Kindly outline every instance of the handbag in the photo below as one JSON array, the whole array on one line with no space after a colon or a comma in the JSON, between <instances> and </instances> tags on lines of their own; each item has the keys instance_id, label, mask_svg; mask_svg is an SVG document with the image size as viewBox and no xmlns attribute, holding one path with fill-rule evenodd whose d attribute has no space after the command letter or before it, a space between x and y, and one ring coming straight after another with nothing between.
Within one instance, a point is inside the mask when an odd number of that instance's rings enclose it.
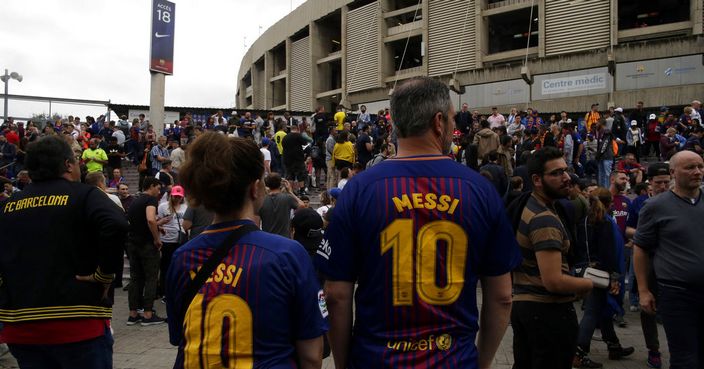
<instances>
[{"instance_id":1,"label":"handbag","mask_svg":"<svg viewBox=\"0 0 704 369\"><path fill-rule=\"evenodd\" d=\"M185 317L189 306L202 286L204 285L208 277L212 274L216 267L240 239L247 234L261 229L253 224L244 224L229 234L201 267L193 279L189 280L187 285L185 286L183 296L182 294L181 318Z\"/></svg>"},{"instance_id":2,"label":"handbag","mask_svg":"<svg viewBox=\"0 0 704 369\"><path fill-rule=\"evenodd\" d=\"M182 229L181 224L181 219L179 215L177 210L175 213L177 220L178 228L178 237L177 242L179 246L184 245L188 240L188 234Z\"/></svg>"},{"instance_id":3,"label":"handbag","mask_svg":"<svg viewBox=\"0 0 704 369\"><path fill-rule=\"evenodd\" d=\"M610 275L608 272L589 266L583 270L583 278L590 279L593 283L595 287L607 289L610 285ZM588 265L591 265L591 261L589 249L588 237L585 237L587 255L588 257ZM585 230L586 226L587 219L585 219Z\"/></svg>"}]
</instances>

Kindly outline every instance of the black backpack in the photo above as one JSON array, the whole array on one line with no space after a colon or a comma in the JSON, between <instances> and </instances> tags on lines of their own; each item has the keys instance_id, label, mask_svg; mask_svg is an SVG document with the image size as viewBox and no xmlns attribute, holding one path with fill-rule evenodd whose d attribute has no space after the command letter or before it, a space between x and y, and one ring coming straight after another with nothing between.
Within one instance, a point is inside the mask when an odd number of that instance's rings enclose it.
<instances>
[{"instance_id":1,"label":"black backpack","mask_svg":"<svg viewBox=\"0 0 704 369\"><path fill-rule=\"evenodd\" d=\"M519 196L515 198L509 203L506 206L507 213L515 234L517 231L520 224L521 219L523 211L526 205L532 194L532 190L528 192L524 192Z\"/></svg>"}]
</instances>

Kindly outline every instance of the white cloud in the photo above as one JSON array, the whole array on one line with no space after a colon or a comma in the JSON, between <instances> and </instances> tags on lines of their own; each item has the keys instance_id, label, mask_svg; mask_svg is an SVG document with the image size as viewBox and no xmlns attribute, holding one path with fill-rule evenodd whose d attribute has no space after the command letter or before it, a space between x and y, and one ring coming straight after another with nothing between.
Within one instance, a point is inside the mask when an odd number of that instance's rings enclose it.
<instances>
[{"instance_id":1,"label":"white cloud","mask_svg":"<svg viewBox=\"0 0 704 369\"><path fill-rule=\"evenodd\" d=\"M10 81L10 94L105 100L126 104L149 105L150 76L148 69L151 13L151 0L1 0L0 8L0 73L7 69L18 72L24 76L23 82ZM176 15L174 75L166 78L166 105L178 106L230 107L235 103L236 76L244 51L245 36L248 46L264 31L289 12L291 8L299 6L305 0L275 0L259 1L237 0L176 0ZM33 113L49 112L48 104L10 101L9 115L29 116ZM96 115L103 113L104 108L54 104L51 111L65 114Z\"/></svg>"}]
</instances>

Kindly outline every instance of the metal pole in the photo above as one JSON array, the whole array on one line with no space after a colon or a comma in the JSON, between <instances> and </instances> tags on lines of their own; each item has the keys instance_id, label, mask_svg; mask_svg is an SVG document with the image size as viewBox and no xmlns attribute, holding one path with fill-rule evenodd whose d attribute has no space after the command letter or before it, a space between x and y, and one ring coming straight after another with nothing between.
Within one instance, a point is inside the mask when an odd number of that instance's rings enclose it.
<instances>
[{"instance_id":1,"label":"metal pole","mask_svg":"<svg viewBox=\"0 0 704 369\"><path fill-rule=\"evenodd\" d=\"M5 69L4 80L4 94L5 92L4 101L4 123L7 123L8 119L8 99L7 94L8 96L8 90L9 76L8 69Z\"/></svg>"},{"instance_id":2,"label":"metal pole","mask_svg":"<svg viewBox=\"0 0 704 369\"><path fill-rule=\"evenodd\" d=\"M52 119L52 103L53 102L49 101L49 118Z\"/></svg>"}]
</instances>

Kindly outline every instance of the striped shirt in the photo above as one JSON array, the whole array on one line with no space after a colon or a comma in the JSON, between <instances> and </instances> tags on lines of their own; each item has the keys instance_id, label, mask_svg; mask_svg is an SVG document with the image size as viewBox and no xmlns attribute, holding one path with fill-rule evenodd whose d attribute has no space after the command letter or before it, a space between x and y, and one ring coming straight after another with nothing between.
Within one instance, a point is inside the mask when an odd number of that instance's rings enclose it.
<instances>
[{"instance_id":1,"label":"striped shirt","mask_svg":"<svg viewBox=\"0 0 704 369\"><path fill-rule=\"evenodd\" d=\"M549 292L545 287L542 281L536 258L536 252L550 250L559 250L562 254L561 270L563 274L570 274L566 256L570 247L569 237L560 219L552 207L548 207L542 199L533 194L527 203L523 211L516 235L517 240L521 250L523 258L522 264L513 271L514 301L528 301L548 303L562 303L574 300L574 295Z\"/></svg>"}]
</instances>

